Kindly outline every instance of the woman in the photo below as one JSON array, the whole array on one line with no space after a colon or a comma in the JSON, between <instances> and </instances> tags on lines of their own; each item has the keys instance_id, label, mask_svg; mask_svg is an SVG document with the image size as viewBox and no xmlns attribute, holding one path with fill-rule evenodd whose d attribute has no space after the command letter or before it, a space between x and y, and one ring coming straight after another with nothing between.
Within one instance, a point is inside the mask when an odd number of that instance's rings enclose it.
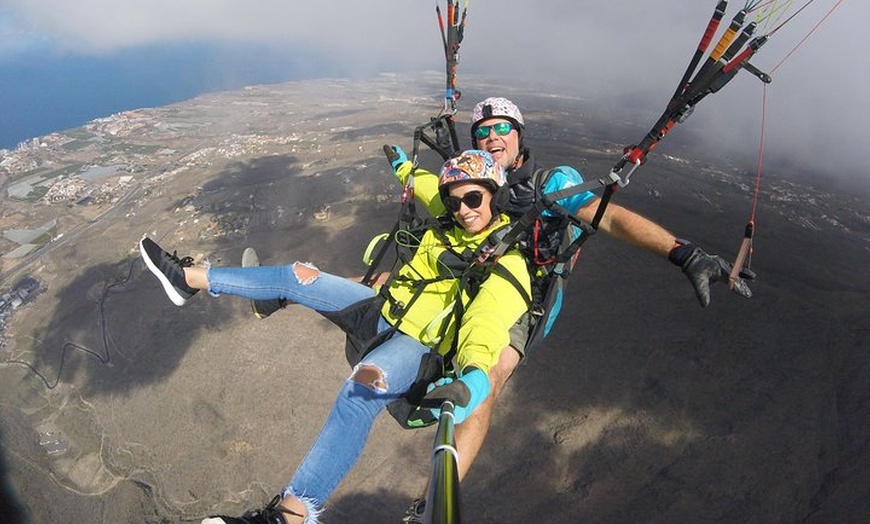
<instances>
[{"instance_id":1,"label":"woman","mask_svg":"<svg viewBox=\"0 0 870 524\"><path fill-rule=\"evenodd\" d=\"M236 518L221 516L204 519L203 524L265 523L276 524L315 523L325 501L360 456L377 413L407 392L416 379L421 360L430 350L445 354L455 347L455 366L459 379L471 392L471 401L462 413L457 412L457 424L485 399L489 392L488 371L497 363L499 351L509 342L508 331L526 309L530 283L525 263L517 251L508 252L497 260L500 271L493 271L472 295L458 285L468 261L491 232L509 220L499 212L507 200L504 170L486 151L469 150L445 163L439 177L439 191L455 225L446 231L427 230L415 255L381 291L385 298L376 330L380 333L396 332L365 354L339 392L331 412L314 444L287 486L265 509ZM289 266L234 268L191 268L191 259L169 254L148 238L143 238L139 248L149 270L157 276L173 303L181 305L201 289L215 295L232 294L255 300L283 298L328 315L375 296L375 290L354 281L325 273L309 263L297 262ZM453 317L458 293L464 312L457 327Z\"/></svg>"}]
</instances>

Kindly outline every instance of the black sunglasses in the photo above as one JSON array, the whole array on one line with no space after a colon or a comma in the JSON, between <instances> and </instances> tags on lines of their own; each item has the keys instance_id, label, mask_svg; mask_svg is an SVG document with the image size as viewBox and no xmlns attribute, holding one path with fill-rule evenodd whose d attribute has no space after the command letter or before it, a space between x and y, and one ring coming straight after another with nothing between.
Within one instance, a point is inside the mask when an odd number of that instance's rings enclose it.
<instances>
[{"instance_id":1,"label":"black sunglasses","mask_svg":"<svg viewBox=\"0 0 870 524\"><path fill-rule=\"evenodd\" d=\"M469 191L461 197L447 196L442 199L444 205L447 210L452 213L459 212L462 202L470 209L476 209L482 204L483 198L483 191Z\"/></svg>"},{"instance_id":2,"label":"black sunglasses","mask_svg":"<svg viewBox=\"0 0 870 524\"><path fill-rule=\"evenodd\" d=\"M490 130L494 130L497 135L502 136L509 134L514 128L510 122L500 122L487 126L480 126L475 129L473 133L474 137L479 140L487 138L490 134Z\"/></svg>"}]
</instances>

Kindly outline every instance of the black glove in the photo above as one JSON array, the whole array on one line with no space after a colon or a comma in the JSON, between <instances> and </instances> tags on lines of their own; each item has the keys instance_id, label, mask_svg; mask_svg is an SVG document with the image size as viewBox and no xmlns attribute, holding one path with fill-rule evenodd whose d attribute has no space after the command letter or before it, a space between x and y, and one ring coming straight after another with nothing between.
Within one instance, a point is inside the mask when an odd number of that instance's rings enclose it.
<instances>
[{"instance_id":1,"label":"black glove","mask_svg":"<svg viewBox=\"0 0 870 524\"><path fill-rule=\"evenodd\" d=\"M680 266L692 284L702 307L708 306L710 302L710 283L721 281L728 282L732 266L720 256L708 254L699 247L688 241L677 239L677 245L670 252L668 258L673 264ZM752 293L746 281L754 278L754 273L748 270L741 270L740 275L733 283L732 290L739 295L746 298L750 298Z\"/></svg>"}]
</instances>

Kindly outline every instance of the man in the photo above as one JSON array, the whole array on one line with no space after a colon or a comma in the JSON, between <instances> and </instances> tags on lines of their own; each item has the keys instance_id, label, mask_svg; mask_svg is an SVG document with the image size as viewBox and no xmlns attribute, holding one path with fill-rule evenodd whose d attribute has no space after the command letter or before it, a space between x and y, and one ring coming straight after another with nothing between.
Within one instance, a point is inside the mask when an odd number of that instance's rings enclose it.
<instances>
[{"instance_id":1,"label":"man","mask_svg":"<svg viewBox=\"0 0 870 524\"><path fill-rule=\"evenodd\" d=\"M489 152L507 171L511 197L507 212L514 221L533 205L536 197L535 174L540 169L529 149L523 146L524 120L519 108L507 98L490 97L477 104L472 111L471 124L472 147ZM720 257L708 254L687 241L679 239L657 224L623 207L610 202L599 224L600 231L669 260L682 268L694 287L702 308L710 303L709 286L710 282L727 281L732 266ZM455 439L459 457L458 473L461 480L468 471L483 443L491 422L493 408L501 390L527 352L530 316L526 315L511 333L511 344L502 351L498 363L490 371L491 392L489 396L463 424L456 426ZM539 264L542 250L551 255L564 234L565 222L558 222L558 216L543 217L538 225L548 238L543 247L526 241L524 255L531 262ZM585 223L591 223L601 198L588 191L557 201L560 205ZM432 188L432 184L438 182L435 175L419 169L414 172L416 197L435 215L444 211ZM582 184L582 176L572 167L561 166L554 169L545 184L543 193L551 192ZM404 184L413 167L401 150L394 146L395 155L391 160L397 176ZM416 499L406 513L403 522L411 524L421 522L425 503L424 499ZM744 281L739 277L732 289L738 294L749 299L751 292ZM547 226L548 222L562 225L559 231Z\"/></svg>"}]
</instances>

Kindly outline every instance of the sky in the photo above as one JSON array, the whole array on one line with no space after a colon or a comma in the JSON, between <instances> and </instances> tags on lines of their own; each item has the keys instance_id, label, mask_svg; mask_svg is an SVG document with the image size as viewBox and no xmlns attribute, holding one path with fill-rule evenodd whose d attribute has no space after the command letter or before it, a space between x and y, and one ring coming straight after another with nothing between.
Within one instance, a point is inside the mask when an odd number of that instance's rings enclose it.
<instances>
[{"instance_id":1,"label":"sky","mask_svg":"<svg viewBox=\"0 0 870 524\"><path fill-rule=\"evenodd\" d=\"M443 57L434 6L446 7L446 0L339 0L299 2L292 0L152 0L133 2L110 0L0 0L0 130L26 135L34 123L57 121L62 129L120 110L166 104L204 92L256 84L325 77L367 77L380 73L443 70ZM664 108L698 43L716 2L712 0L594 0L470 0L468 24L459 67L460 88L462 73L507 78L539 79L543 88L556 84L603 105L619 94L633 94L634 113L649 113L650 125ZM870 79L866 55L870 1L842 0L827 20L791 56L787 55L839 0L815 0L771 38L751 62L764 71L775 69L766 97L765 149L828 175L862 181L870 179L870 162L858 147L870 113L862 98ZM743 72L720 92L702 101L687 123L709 147L758 149L763 88L756 78ZM746 0L731 0L726 21L743 6ZM807 0L796 0L788 14L794 13ZM14 147L0 139L0 147Z\"/></svg>"}]
</instances>

